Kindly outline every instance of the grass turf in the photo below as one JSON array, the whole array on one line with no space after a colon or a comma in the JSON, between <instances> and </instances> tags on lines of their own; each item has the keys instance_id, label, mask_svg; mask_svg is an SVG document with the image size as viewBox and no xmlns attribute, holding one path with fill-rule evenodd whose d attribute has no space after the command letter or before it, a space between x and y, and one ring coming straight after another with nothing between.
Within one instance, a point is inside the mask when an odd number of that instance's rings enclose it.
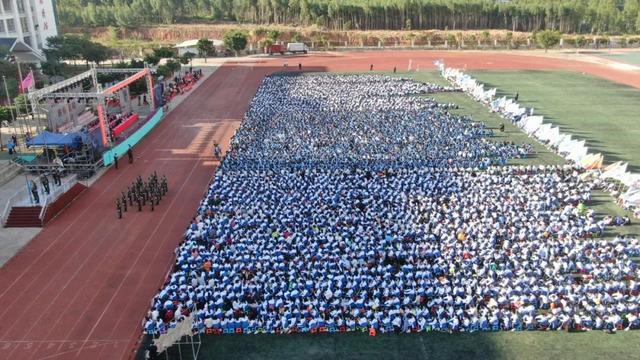
<instances>
[{"instance_id":1,"label":"grass turf","mask_svg":"<svg viewBox=\"0 0 640 360\"><path fill-rule=\"evenodd\" d=\"M633 357L640 351L640 331L620 332L610 335L600 331L594 331L583 333L554 332L508 332L451 334L435 332L411 334L381 334L375 337L371 337L364 333L287 335L238 335L204 336L198 359L263 359L267 360L298 359L361 359L365 360L380 359L529 359L593 359ZM182 359L192 359L190 345L181 345ZM169 359L179 359L178 348L174 345L169 354Z\"/></svg>"},{"instance_id":2,"label":"grass turf","mask_svg":"<svg viewBox=\"0 0 640 360\"><path fill-rule=\"evenodd\" d=\"M630 51L622 53L608 53L604 52L602 53L598 53L597 56L605 57L606 58L617 61L622 62L633 65L640 65L640 52L636 51Z\"/></svg>"},{"instance_id":3,"label":"grass turf","mask_svg":"<svg viewBox=\"0 0 640 360\"><path fill-rule=\"evenodd\" d=\"M591 152L604 154L606 164L621 160L629 162L629 170L636 172L640 171L640 121L637 116L640 112L640 93L637 89L580 73L564 71L475 71L470 74L485 84L487 88L497 87L497 96L513 96L517 91L519 95L519 102L525 106L533 107L536 114L544 116L545 121L560 126L561 132L573 134L574 138L584 139Z\"/></svg>"},{"instance_id":4,"label":"grass turf","mask_svg":"<svg viewBox=\"0 0 640 360\"><path fill-rule=\"evenodd\" d=\"M362 333L333 334L263 335L239 335L203 336L200 359L390 359L565 359L635 358L640 350L640 331L620 332L612 336L598 331L583 333L549 332L505 332L462 334L453 335L435 332L415 334L383 334L374 338ZM432 95L438 102L458 104L460 108L452 112L470 116L476 121L482 121L490 127L495 128L504 120L463 93L445 93ZM535 146L536 154L526 159L513 160L511 164L562 164L563 160L527 136L509 122L504 122L506 131L502 134L496 131L495 140L500 141L528 142ZM609 195L597 190L589 206L595 209L599 216L628 214L614 203ZM449 85L437 72L420 72L416 73L400 73L395 76L411 77L419 81ZM640 234L640 225L614 228L605 234L610 237L620 234ZM182 359L190 359L190 346L182 345ZM179 359L178 350L175 346L170 350L170 359ZM570 114L574 108L570 107L562 111ZM538 107L542 108L544 101L536 101ZM509 76L518 77L518 73L510 72ZM611 115L625 116L617 111ZM559 77L564 73L553 73ZM522 99L524 90L520 90ZM139 351L138 358L143 359ZM580 103L574 98L573 103Z\"/></svg>"}]
</instances>

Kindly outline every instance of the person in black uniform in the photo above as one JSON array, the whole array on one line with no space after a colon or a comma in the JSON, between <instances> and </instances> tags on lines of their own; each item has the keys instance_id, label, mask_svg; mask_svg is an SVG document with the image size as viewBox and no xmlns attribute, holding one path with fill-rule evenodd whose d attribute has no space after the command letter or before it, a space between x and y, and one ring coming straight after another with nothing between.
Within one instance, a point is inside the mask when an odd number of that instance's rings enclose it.
<instances>
[{"instance_id":1,"label":"person in black uniform","mask_svg":"<svg viewBox=\"0 0 640 360\"><path fill-rule=\"evenodd\" d=\"M124 212L127 212L127 202L126 197L124 193L125 192L120 193L122 194L121 199L121 204L122 202Z\"/></svg>"},{"instance_id":2,"label":"person in black uniform","mask_svg":"<svg viewBox=\"0 0 640 360\"><path fill-rule=\"evenodd\" d=\"M118 197L116 200L116 206L118 217L118 219L121 219L122 217L122 209L121 205L120 200Z\"/></svg>"},{"instance_id":3,"label":"person in black uniform","mask_svg":"<svg viewBox=\"0 0 640 360\"><path fill-rule=\"evenodd\" d=\"M127 150L127 154L130 165L131 164L133 163L133 158L134 160L131 146L130 144Z\"/></svg>"},{"instance_id":4,"label":"person in black uniform","mask_svg":"<svg viewBox=\"0 0 640 360\"><path fill-rule=\"evenodd\" d=\"M114 163L115 169L118 169L118 158L117 153L114 153Z\"/></svg>"},{"instance_id":5,"label":"person in black uniform","mask_svg":"<svg viewBox=\"0 0 640 360\"><path fill-rule=\"evenodd\" d=\"M162 189L163 195L167 193L168 191L168 186L167 179L165 175L163 175L162 180Z\"/></svg>"},{"instance_id":6,"label":"person in black uniform","mask_svg":"<svg viewBox=\"0 0 640 360\"><path fill-rule=\"evenodd\" d=\"M59 186L61 185L61 178L60 173L58 169L54 169L52 176L53 176L54 185Z\"/></svg>"},{"instance_id":7,"label":"person in black uniform","mask_svg":"<svg viewBox=\"0 0 640 360\"><path fill-rule=\"evenodd\" d=\"M40 180L44 190L47 195L50 193L49 181L48 178L45 173L42 173L40 177Z\"/></svg>"},{"instance_id":8,"label":"person in black uniform","mask_svg":"<svg viewBox=\"0 0 640 360\"><path fill-rule=\"evenodd\" d=\"M37 185L34 180L29 180L29 181L31 192L33 199L36 204L39 204L39 196L38 192Z\"/></svg>"}]
</instances>

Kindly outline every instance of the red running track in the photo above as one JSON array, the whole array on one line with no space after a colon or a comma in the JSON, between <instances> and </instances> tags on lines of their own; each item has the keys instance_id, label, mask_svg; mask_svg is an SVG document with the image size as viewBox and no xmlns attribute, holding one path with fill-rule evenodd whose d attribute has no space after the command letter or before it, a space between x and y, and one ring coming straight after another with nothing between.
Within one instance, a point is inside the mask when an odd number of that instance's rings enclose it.
<instances>
[{"instance_id":1,"label":"red running track","mask_svg":"<svg viewBox=\"0 0 640 360\"><path fill-rule=\"evenodd\" d=\"M88 190L3 267L0 272L0 359L125 359L130 357L141 331L141 321L154 295L174 261L174 250L196 209L217 164L211 155L214 141L226 147L260 81L266 74L283 69L283 63L288 63L290 71L296 71L298 62L303 63L303 70L367 71L372 62L376 70L406 69L409 59L423 69L432 68L432 60L444 59L447 65L472 69L568 69L584 72L640 88L640 74L613 70L604 66L571 61L495 53L426 52L370 52L275 58L252 64L227 65L220 68L164 119L156 129L135 148L135 163L131 166L122 160L120 170L110 169ZM128 211L121 221L116 218L114 199L139 175L146 176L154 171L168 176L170 191L155 212Z\"/></svg>"}]
</instances>

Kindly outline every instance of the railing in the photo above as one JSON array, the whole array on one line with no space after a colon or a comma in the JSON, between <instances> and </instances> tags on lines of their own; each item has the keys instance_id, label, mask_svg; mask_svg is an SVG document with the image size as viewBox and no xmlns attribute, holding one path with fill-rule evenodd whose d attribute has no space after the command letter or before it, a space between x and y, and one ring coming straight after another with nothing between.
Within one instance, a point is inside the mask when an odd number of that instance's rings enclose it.
<instances>
[{"instance_id":1,"label":"railing","mask_svg":"<svg viewBox=\"0 0 640 360\"><path fill-rule=\"evenodd\" d=\"M63 182L58 186L50 191L50 193L45 195L41 204L42 207L39 216L40 221L44 220L47 204L54 201L61 195L65 193L78 182L77 175L74 174Z\"/></svg>"},{"instance_id":2,"label":"railing","mask_svg":"<svg viewBox=\"0 0 640 360\"><path fill-rule=\"evenodd\" d=\"M64 163L64 170L68 172L97 171L102 165L102 161L101 159L96 162L92 163L83 162L73 163ZM26 163L22 165L26 172L34 172L38 173L45 172L49 171L55 168L61 169L58 164L52 163Z\"/></svg>"},{"instance_id":3,"label":"railing","mask_svg":"<svg viewBox=\"0 0 640 360\"><path fill-rule=\"evenodd\" d=\"M41 198L41 202L38 204L33 204L30 192L26 188L18 191L8 199L0 216L0 222L3 226L5 225L12 208L20 204L28 203L28 206L42 206L39 216L41 221L44 217L47 204L56 200L59 196L63 194L73 187L78 181L77 175L74 174L62 182L60 186L52 187L49 194L43 193L42 187L40 186L39 190Z\"/></svg>"},{"instance_id":4,"label":"railing","mask_svg":"<svg viewBox=\"0 0 640 360\"><path fill-rule=\"evenodd\" d=\"M31 198L28 190L26 188L18 191L8 199L6 203L0 218L0 221L3 227L5 225L12 207L23 201L25 198L30 200L31 202Z\"/></svg>"}]
</instances>

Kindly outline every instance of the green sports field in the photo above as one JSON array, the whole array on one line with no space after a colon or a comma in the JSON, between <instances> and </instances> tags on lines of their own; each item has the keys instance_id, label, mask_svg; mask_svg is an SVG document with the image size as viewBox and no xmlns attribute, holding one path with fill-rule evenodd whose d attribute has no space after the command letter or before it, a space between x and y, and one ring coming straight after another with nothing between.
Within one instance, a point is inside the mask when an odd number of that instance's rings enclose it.
<instances>
[{"instance_id":1,"label":"green sports field","mask_svg":"<svg viewBox=\"0 0 640 360\"><path fill-rule=\"evenodd\" d=\"M633 65L640 65L640 51L629 51L622 53L601 53L597 55L603 57L613 60Z\"/></svg>"},{"instance_id":2,"label":"green sports field","mask_svg":"<svg viewBox=\"0 0 640 360\"><path fill-rule=\"evenodd\" d=\"M600 331L582 333L552 332L504 332L463 334L429 333L396 335L386 334L371 337L362 333L302 335L244 335L204 336L199 359L455 359L576 359L637 358L640 353L640 331L620 332L610 335ZM499 88L498 94L512 94L519 90L521 103L535 107L537 112L561 126L562 130L578 135L597 151L602 151L608 163L621 158L634 164L636 172L640 167L640 141L633 141L640 136L640 124L634 119L640 112L640 91L577 73L550 71L492 72L473 72L475 77ZM461 107L454 113L471 116L475 121L482 121L495 129L503 120L461 92L434 95L437 101L457 104ZM563 160L527 136L509 122L505 122L506 133L496 132L496 139L531 143L537 152L529 158L511 162L515 164L562 164ZM606 193L596 192L590 205L601 216L608 214L625 214ZM435 71L396 75L410 76L420 81L448 84ZM634 225L607 232L608 237L617 234L640 234L640 226ZM190 359L190 346L182 346L182 359ZM177 347L172 347L169 358L180 359Z\"/></svg>"},{"instance_id":3,"label":"green sports field","mask_svg":"<svg viewBox=\"0 0 640 360\"><path fill-rule=\"evenodd\" d=\"M470 73L478 80L487 84L488 88L495 87L499 89L497 96L512 96L518 91L520 104L534 108L536 114L545 116L545 121L558 125L562 132L573 134L574 138L585 139L588 147L594 152L602 152L605 156L605 162L610 163L620 160L627 161L634 172L640 171L640 117L640 91L637 89L580 73L563 71L483 71Z\"/></svg>"},{"instance_id":4,"label":"green sports field","mask_svg":"<svg viewBox=\"0 0 640 360\"><path fill-rule=\"evenodd\" d=\"M557 332L509 332L458 334L437 333L407 334L386 334L372 337L362 333L304 335L228 335L203 337L203 342L198 359L253 359L257 360L310 359L326 360L341 359L365 360L390 359L406 360L411 359L453 359L457 360L476 359L520 359L524 360L549 359L601 359L636 358L640 350L640 331L629 331L609 335L602 332L575 333ZM183 360L192 359L190 346L183 345L181 349ZM172 347L169 359L180 359L177 347Z\"/></svg>"}]
</instances>

